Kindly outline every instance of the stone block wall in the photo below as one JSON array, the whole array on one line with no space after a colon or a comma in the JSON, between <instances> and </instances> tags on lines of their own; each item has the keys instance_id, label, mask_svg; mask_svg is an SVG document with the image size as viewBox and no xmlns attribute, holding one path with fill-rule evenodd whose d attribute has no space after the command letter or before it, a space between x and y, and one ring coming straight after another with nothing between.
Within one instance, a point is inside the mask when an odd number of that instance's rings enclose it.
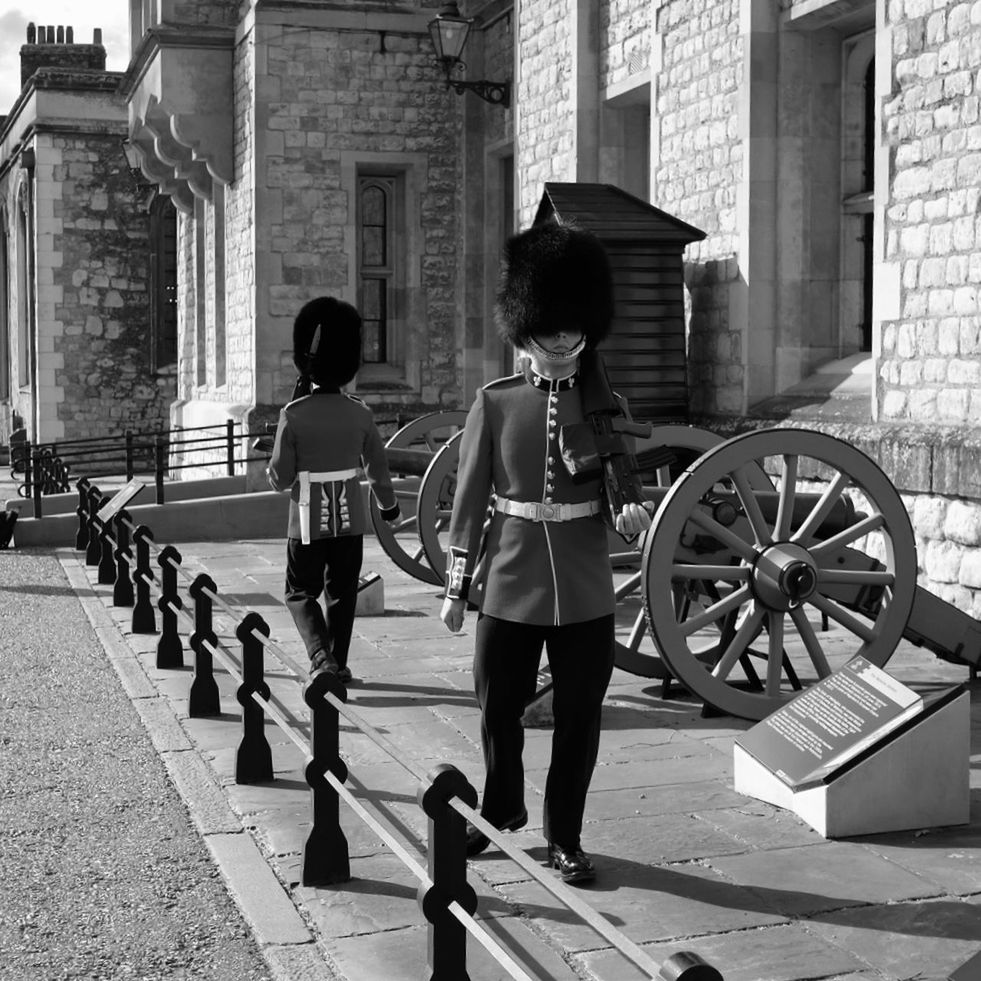
<instances>
[{"instance_id":1,"label":"stone block wall","mask_svg":"<svg viewBox=\"0 0 981 981\"><path fill-rule=\"evenodd\" d=\"M934 3L929 0L892 0L887 5L887 26L891 32L892 91L881 108L890 161L889 196L885 226L885 261L901 271L899 316L883 323L877 394L881 419L977 426L981 421L981 319L977 294L981 285L981 119L978 112L981 101L981 2Z\"/></svg>"},{"instance_id":2,"label":"stone block wall","mask_svg":"<svg viewBox=\"0 0 981 981\"><path fill-rule=\"evenodd\" d=\"M731 287L740 280L736 215L737 186L742 179L743 151L739 136L739 89L743 79L740 4L734 0L664 0L656 12L656 31L663 48L663 64L656 78L656 117L661 128L652 199L660 207L708 233L704 241L689 246L686 255L686 282L690 291L689 384L695 411L710 413L739 412L742 402L742 324L730 314Z\"/></svg>"},{"instance_id":3,"label":"stone block wall","mask_svg":"<svg viewBox=\"0 0 981 981\"><path fill-rule=\"evenodd\" d=\"M42 371L39 388L42 404L50 391L60 431L42 435L70 439L109 435L131 428L146 431L167 428L168 406L174 395L173 378L150 373L148 214L140 207L122 154L118 132L101 134L39 135L37 143L38 175L38 331L42 354Z\"/></svg>"},{"instance_id":4,"label":"stone block wall","mask_svg":"<svg viewBox=\"0 0 981 981\"><path fill-rule=\"evenodd\" d=\"M599 22L600 36L605 39L600 49L599 70L600 77L606 86L615 85L651 66L651 3L647 0L601 0L599 12Z\"/></svg>"},{"instance_id":5,"label":"stone block wall","mask_svg":"<svg viewBox=\"0 0 981 981\"><path fill-rule=\"evenodd\" d=\"M440 87L429 35L395 31L283 28L269 23L257 68L255 154L257 261L256 266L257 402L280 404L288 397L295 375L290 363L292 318L306 300L326 292L355 303L355 181L360 168L403 175L406 185L406 251L406 292L405 383L374 394L367 384L364 397L372 403L423 411L455 404L461 398L455 357L461 241L460 217L462 104L459 96Z\"/></svg>"},{"instance_id":6,"label":"stone block wall","mask_svg":"<svg viewBox=\"0 0 981 981\"><path fill-rule=\"evenodd\" d=\"M518 57L520 72L516 96L521 111L517 114L515 141L518 151L515 163L520 178L519 225L524 228L531 224L540 201L544 182L576 181L576 81L574 74L572 3L556 3L552 0L523 0L518 11Z\"/></svg>"}]
</instances>

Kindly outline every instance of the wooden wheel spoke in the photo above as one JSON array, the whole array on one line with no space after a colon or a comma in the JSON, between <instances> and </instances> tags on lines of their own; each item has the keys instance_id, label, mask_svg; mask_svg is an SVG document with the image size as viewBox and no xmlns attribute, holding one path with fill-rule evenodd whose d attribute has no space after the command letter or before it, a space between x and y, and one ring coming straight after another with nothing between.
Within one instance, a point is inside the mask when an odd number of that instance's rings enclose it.
<instances>
[{"instance_id":1,"label":"wooden wheel spoke","mask_svg":"<svg viewBox=\"0 0 981 981\"><path fill-rule=\"evenodd\" d=\"M637 616L630 632L626 646L632 651L638 650L643 639L647 627L645 614L642 610Z\"/></svg>"},{"instance_id":2,"label":"wooden wheel spoke","mask_svg":"<svg viewBox=\"0 0 981 981\"><path fill-rule=\"evenodd\" d=\"M403 531L410 528L415 528L417 525L417 517L415 515L399 520L392 530L396 533Z\"/></svg>"},{"instance_id":3,"label":"wooden wheel spoke","mask_svg":"<svg viewBox=\"0 0 981 981\"><path fill-rule=\"evenodd\" d=\"M876 638L876 632L869 624L861 620L836 602L816 592L807 600L819 610L864 641L870 643Z\"/></svg>"},{"instance_id":4,"label":"wooden wheel spoke","mask_svg":"<svg viewBox=\"0 0 981 981\"><path fill-rule=\"evenodd\" d=\"M771 697L779 695L784 653L784 617L782 611L770 611L768 618L768 655L766 677L766 694Z\"/></svg>"},{"instance_id":5,"label":"wooden wheel spoke","mask_svg":"<svg viewBox=\"0 0 981 981\"><path fill-rule=\"evenodd\" d=\"M781 541L789 538L796 497L796 485L799 459L797 455L784 455L783 459L784 465L780 483L778 509L774 534L776 540Z\"/></svg>"},{"instance_id":6,"label":"wooden wheel spoke","mask_svg":"<svg viewBox=\"0 0 981 981\"><path fill-rule=\"evenodd\" d=\"M711 581L727 581L732 582L748 580L751 574L751 569L744 565L705 565L694 563L678 563L671 566L671 579L693 579Z\"/></svg>"},{"instance_id":7,"label":"wooden wheel spoke","mask_svg":"<svg viewBox=\"0 0 981 981\"><path fill-rule=\"evenodd\" d=\"M805 545L814 534L834 507L850 480L849 476L843 472L839 472L825 490L806 519L793 535L791 540Z\"/></svg>"},{"instance_id":8,"label":"wooden wheel spoke","mask_svg":"<svg viewBox=\"0 0 981 981\"><path fill-rule=\"evenodd\" d=\"M746 541L717 521L707 512L696 506L689 516L689 520L711 535L741 558L748 562L754 562L757 553L753 545Z\"/></svg>"},{"instance_id":9,"label":"wooden wheel spoke","mask_svg":"<svg viewBox=\"0 0 981 981\"><path fill-rule=\"evenodd\" d=\"M657 484L661 487L669 487L671 484L671 476L669 467L665 465L658 468L656 472Z\"/></svg>"},{"instance_id":10,"label":"wooden wheel spoke","mask_svg":"<svg viewBox=\"0 0 981 981\"><path fill-rule=\"evenodd\" d=\"M819 557L830 555L862 537L883 527L886 519L880 514L874 514L866 517L835 535L814 546L810 550L812 555Z\"/></svg>"},{"instance_id":11,"label":"wooden wheel spoke","mask_svg":"<svg viewBox=\"0 0 981 981\"><path fill-rule=\"evenodd\" d=\"M819 641L802 607L796 607L789 612L819 678L826 677L832 672Z\"/></svg>"},{"instance_id":12,"label":"wooden wheel spoke","mask_svg":"<svg viewBox=\"0 0 981 981\"><path fill-rule=\"evenodd\" d=\"M636 590L640 584L642 579L642 572L638 572L633 574L615 589L615 600L618 601Z\"/></svg>"},{"instance_id":13,"label":"wooden wheel spoke","mask_svg":"<svg viewBox=\"0 0 981 981\"><path fill-rule=\"evenodd\" d=\"M746 650L749 644L760 628L765 614L762 609L754 609L737 630L731 641L712 670L711 675L718 680L725 680L732 669Z\"/></svg>"},{"instance_id":14,"label":"wooden wheel spoke","mask_svg":"<svg viewBox=\"0 0 981 981\"><path fill-rule=\"evenodd\" d=\"M772 542L773 538L769 525L762 513L756 496L749 481L745 468L741 467L732 471L730 477L742 504L745 513L758 545L762 547Z\"/></svg>"},{"instance_id":15,"label":"wooden wheel spoke","mask_svg":"<svg viewBox=\"0 0 981 981\"><path fill-rule=\"evenodd\" d=\"M829 568L818 568L818 585L841 584L859 586L869 585L884 586L892 586L895 581L895 574L889 571L877 570L856 570Z\"/></svg>"},{"instance_id":16,"label":"wooden wheel spoke","mask_svg":"<svg viewBox=\"0 0 981 981\"><path fill-rule=\"evenodd\" d=\"M717 621L731 611L737 608L745 601L749 600L751 596L748 584L735 590L726 597L708 607L699 614L684 621L679 626L683 635L689 636L701 629Z\"/></svg>"}]
</instances>

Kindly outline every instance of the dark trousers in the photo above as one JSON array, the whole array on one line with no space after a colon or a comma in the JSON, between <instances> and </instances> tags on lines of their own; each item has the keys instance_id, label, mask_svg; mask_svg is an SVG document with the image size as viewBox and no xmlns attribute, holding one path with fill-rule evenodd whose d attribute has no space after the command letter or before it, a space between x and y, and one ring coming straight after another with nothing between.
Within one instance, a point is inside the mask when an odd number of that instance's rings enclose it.
<instances>
[{"instance_id":1,"label":"dark trousers","mask_svg":"<svg viewBox=\"0 0 981 981\"><path fill-rule=\"evenodd\" d=\"M339 667L346 666L356 609L358 586L363 554L363 535L351 535L313 540L305 545L299 539L287 539L287 557L285 599L311 660L319 650L331 651ZM319 598L326 592L326 617Z\"/></svg>"},{"instance_id":2,"label":"dark trousers","mask_svg":"<svg viewBox=\"0 0 981 981\"><path fill-rule=\"evenodd\" d=\"M499 824L521 813L524 807L523 730L520 718L536 690L537 671L544 645L552 675L554 727L544 803L544 832L546 839L570 848L579 844L587 792L598 753L602 704L613 669L615 632L614 615L562 626L534 626L480 615L477 623L474 674L476 695L482 711L481 734L486 773L481 813L490 823Z\"/></svg>"}]
</instances>

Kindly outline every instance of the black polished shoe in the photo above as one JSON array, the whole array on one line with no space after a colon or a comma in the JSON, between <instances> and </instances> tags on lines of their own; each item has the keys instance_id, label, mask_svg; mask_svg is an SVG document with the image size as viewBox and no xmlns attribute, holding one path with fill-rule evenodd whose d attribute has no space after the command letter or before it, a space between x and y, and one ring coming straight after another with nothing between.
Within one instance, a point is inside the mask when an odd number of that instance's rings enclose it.
<instances>
[{"instance_id":1,"label":"black polished shoe","mask_svg":"<svg viewBox=\"0 0 981 981\"><path fill-rule=\"evenodd\" d=\"M472 857L484 851L490 843L490 839L474 826L468 822L466 836L466 853L468 857ZM527 810L523 810L520 814L494 826L503 831L515 831L525 826L528 821Z\"/></svg>"},{"instance_id":2,"label":"black polished shoe","mask_svg":"<svg viewBox=\"0 0 981 981\"><path fill-rule=\"evenodd\" d=\"M311 657L310 674L311 678L321 673L336 674L340 671L337 663L330 652L323 650L319 650Z\"/></svg>"},{"instance_id":3,"label":"black polished shoe","mask_svg":"<svg viewBox=\"0 0 981 981\"><path fill-rule=\"evenodd\" d=\"M348 684L352 681L353 677L352 673L349 667L345 666L339 668L337 672L338 680L344 684Z\"/></svg>"},{"instance_id":4,"label":"black polished shoe","mask_svg":"<svg viewBox=\"0 0 981 981\"><path fill-rule=\"evenodd\" d=\"M578 844L573 848L567 849L557 843L548 842L548 864L550 868L558 869L563 882L570 883L579 883L591 881L595 878L595 870L592 862Z\"/></svg>"}]
</instances>

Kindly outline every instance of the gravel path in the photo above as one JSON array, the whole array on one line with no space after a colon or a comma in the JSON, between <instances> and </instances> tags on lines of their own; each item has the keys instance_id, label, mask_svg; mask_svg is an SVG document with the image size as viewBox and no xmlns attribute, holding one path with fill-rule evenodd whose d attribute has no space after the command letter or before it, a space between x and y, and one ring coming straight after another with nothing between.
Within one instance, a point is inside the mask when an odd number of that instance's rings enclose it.
<instances>
[{"instance_id":1,"label":"gravel path","mask_svg":"<svg viewBox=\"0 0 981 981\"><path fill-rule=\"evenodd\" d=\"M0 973L5 981L114 981L133 978L142 981L271 981L272 975L114 672L56 558L40 550L0 551Z\"/></svg>"}]
</instances>

